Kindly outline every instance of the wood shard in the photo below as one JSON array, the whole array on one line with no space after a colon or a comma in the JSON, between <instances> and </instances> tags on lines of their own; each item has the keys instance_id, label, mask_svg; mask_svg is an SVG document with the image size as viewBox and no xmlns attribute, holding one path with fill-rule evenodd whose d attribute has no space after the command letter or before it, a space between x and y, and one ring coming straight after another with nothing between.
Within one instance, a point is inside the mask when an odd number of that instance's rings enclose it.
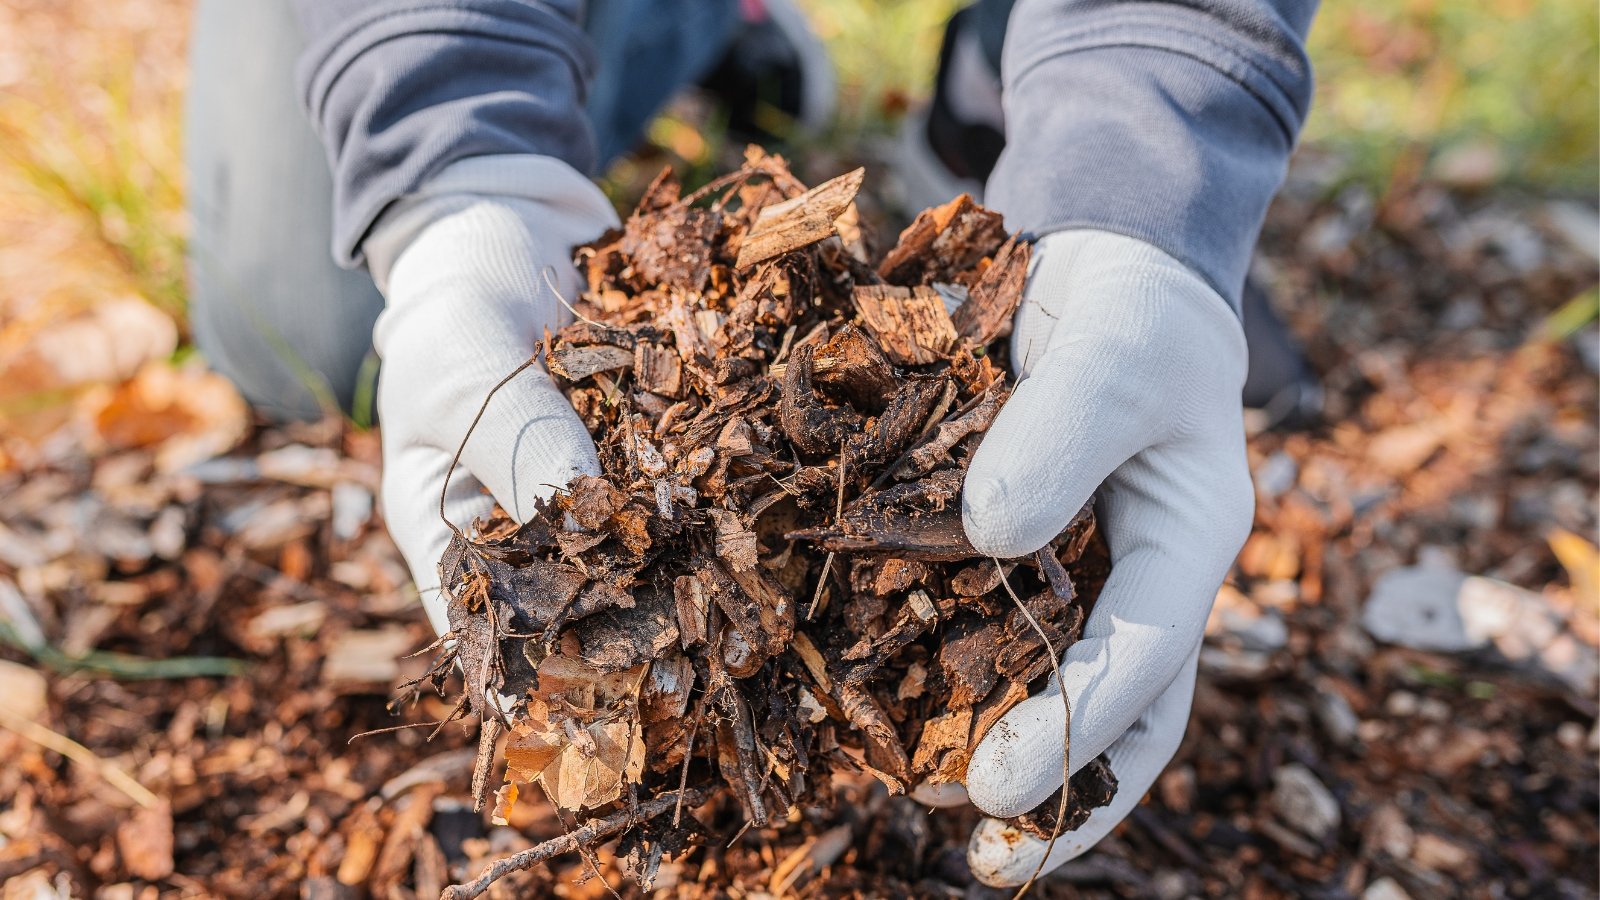
<instances>
[{"instance_id":1,"label":"wood shard","mask_svg":"<svg viewBox=\"0 0 1600 900\"><path fill-rule=\"evenodd\" d=\"M860 189L865 173L864 168L859 168L822 184L797 197L764 207L740 244L735 267L743 269L788 252L814 244L835 234L835 223L845 212Z\"/></svg>"},{"instance_id":2,"label":"wood shard","mask_svg":"<svg viewBox=\"0 0 1600 900\"><path fill-rule=\"evenodd\" d=\"M942 299L932 288L920 286L908 288L885 285L859 285L855 288L854 300L864 326L878 342L891 360L902 365L926 365L947 358L957 338L957 333Z\"/></svg>"},{"instance_id":3,"label":"wood shard","mask_svg":"<svg viewBox=\"0 0 1600 900\"><path fill-rule=\"evenodd\" d=\"M588 346L561 346L549 353L547 359L550 371L570 382L580 381L597 373L625 368L634 365L635 352L626 348L609 345Z\"/></svg>"}]
</instances>

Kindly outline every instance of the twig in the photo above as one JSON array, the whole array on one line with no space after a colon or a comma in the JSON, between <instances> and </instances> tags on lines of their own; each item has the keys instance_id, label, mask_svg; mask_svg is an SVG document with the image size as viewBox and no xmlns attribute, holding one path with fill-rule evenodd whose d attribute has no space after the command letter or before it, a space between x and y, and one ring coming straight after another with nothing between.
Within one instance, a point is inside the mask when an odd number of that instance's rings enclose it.
<instances>
[{"instance_id":1,"label":"twig","mask_svg":"<svg viewBox=\"0 0 1600 900\"><path fill-rule=\"evenodd\" d=\"M1065 819L1070 797L1070 740L1071 706L1060 670L1061 662L1047 634L1013 589L998 558L992 557L1002 585L1026 620L1043 642L1049 655L1064 707L1063 744L1063 782L1060 802L1049 840L1034 870L1012 898L1020 900L1032 886L1042 872L1059 837L1062 823Z\"/></svg>"},{"instance_id":2,"label":"twig","mask_svg":"<svg viewBox=\"0 0 1600 900\"><path fill-rule=\"evenodd\" d=\"M808 621L814 617L822 600L823 596L835 557L835 552L830 550L826 556L812 601L806 615ZM837 527L842 519L847 462L846 441L841 442L834 526Z\"/></svg>"},{"instance_id":3,"label":"twig","mask_svg":"<svg viewBox=\"0 0 1600 900\"><path fill-rule=\"evenodd\" d=\"M540 863L562 854L590 847L605 839L672 809L681 796L688 805L697 805L710 796L712 790L708 785L685 791L675 791L660 795L635 808L622 810L605 818L591 822L578 829L494 862L473 881L449 886L441 893L441 900L470 900L484 894L494 882L515 872L527 870Z\"/></svg>"},{"instance_id":4,"label":"twig","mask_svg":"<svg viewBox=\"0 0 1600 900\"><path fill-rule=\"evenodd\" d=\"M439 516L451 532L465 541L465 537L459 528L449 520L446 514L446 502L449 483L454 470L458 466L467 443L496 393L519 375L537 363L542 346L536 346L529 358L518 366L493 387L485 397L456 450L450 465L446 471L439 501Z\"/></svg>"},{"instance_id":5,"label":"twig","mask_svg":"<svg viewBox=\"0 0 1600 900\"><path fill-rule=\"evenodd\" d=\"M583 315L564 297L555 283L552 275L553 267L547 264L541 271L542 277L560 304L579 320L589 325L602 328L607 327Z\"/></svg>"},{"instance_id":6,"label":"twig","mask_svg":"<svg viewBox=\"0 0 1600 900\"><path fill-rule=\"evenodd\" d=\"M86 747L69 738L8 710L0 708L0 726L12 731L25 739L57 753L91 771L111 786L122 792L141 807L152 808L161 806L163 801L117 765L101 758Z\"/></svg>"}]
</instances>

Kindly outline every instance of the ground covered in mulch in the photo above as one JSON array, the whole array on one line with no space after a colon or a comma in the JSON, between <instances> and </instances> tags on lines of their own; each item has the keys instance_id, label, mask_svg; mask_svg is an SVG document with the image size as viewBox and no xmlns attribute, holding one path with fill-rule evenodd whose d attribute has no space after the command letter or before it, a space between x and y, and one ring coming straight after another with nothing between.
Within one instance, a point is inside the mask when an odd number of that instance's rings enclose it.
<instances>
[{"instance_id":1,"label":"ground covered in mulch","mask_svg":"<svg viewBox=\"0 0 1600 900\"><path fill-rule=\"evenodd\" d=\"M1259 272L1324 378L1327 421L1306 431L1255 433L1249 446L1258 489L1257 526L1214 612L1187 740L1149 798L1110 839L1034 888L1042 896L1592 897L1599 864L1594 679L1573 676L1572 649L1595 647L1596 331L1568 303L1595 286L1594 209L1507 194L1471 195L1428 184L1395 186L1381 200L1359 188L1331 190L1303 163L1272 210ZM66 438L9 453L0 482L0 754L0 874L7 896L431 896L505 855L561 833L564 824L529 790L500 827L471 808L475 735L454 724L429 743L425 727L355 738L364 731L442 719L451 703L430 696L392 716L386 704L395 686L425 672L428 659L398 659L432 639L376 511L377 436L338 427L206 429L232 412L223 399L201 404L205 374L178 365L100 398ZM835 815L794 807L787 827L726 828L686 865L663 862L654 884L669 896L1001 896L973 883L962 859L971 810L930 812L866 775L838 776ZM1419 650L1378 639L1362 612L1383 578L1411 567L1449 578L1481 576L1513 600L1521 620L1548 616L1557 635L1463 651ZM590 897L633 891L610 845L587 860L571 855L501 882L500 895Z\"/></svg>"}]
</instances>

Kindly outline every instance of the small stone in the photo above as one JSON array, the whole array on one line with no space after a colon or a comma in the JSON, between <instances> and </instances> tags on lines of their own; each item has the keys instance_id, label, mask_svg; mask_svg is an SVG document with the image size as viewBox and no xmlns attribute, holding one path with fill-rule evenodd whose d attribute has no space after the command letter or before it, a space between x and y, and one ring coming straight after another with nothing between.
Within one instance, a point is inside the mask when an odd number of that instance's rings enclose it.
<instances>
[{"instance_id":1,"label":"small stone","mask_svg":"<svg viewBox=\"0 0 1600 900\"><path fill-rule=\"evenodd\" d=\"M1341 821L1341 814L1338 802L1316 776L1303 765L1292 763L1279 768L1275 774L1272 802L1279 819L1315 841L1323 843L1332 838Z\"/></svg>"},{"instance_id":2,"label":"small stone","mask_svg":"<svg viewBox=\"0 0 1600 900\"><path fill-rule=\"evenodd\" d=\"M1364 842L1370 851L1381 852L1396 860L1409 859L1415 840L1415 835L1400 809L1392 803L1386 803L1375 810L1368 818L1365 829Z\"/></svg>"},{"instance_id":3,"label":"small stone","mask_svg":"<svg viewBox=\"0 0 1600 900\"><path fill-rule=\"evenodd\" d=\"M1472 855L1469 850L1443 837L1428 833L1424 833L1417 836L1412 852L1412 860L1422 867L1436 871L1456 872L1472 863Z\"/></svg>"},{"instance_id":4,"label":"small stone","mask_svg":"<svg viewBox=\"0 0 1600 900\"><path fill-rule=\"evenodd\" d=\"M1344 695L1329 685L1324 684L1318 686L1314 709L1318 722L1334 743L1346 746L1355 740L1360 723L1359 719Z\"/></svg>"},{"instance_id":5,"label":"small stone","mask_svg":"<svg viewBox=\"0 0 1600 900\"><path fill-rule=\"evenodd\" d=\"M1382 877L1369 884L1362 894L1361 900L1411 900L1410 895L1393 879L1389 877Z\"/></svg>"},{"instance_id":6,"label":"small stone","mask_svg":"<svg viewBox=\"0 0 1600 900\"><path fill-rule=\"evenodd\" d=\"M1406 718L1416 715L1420 706L1420 700L1415 694L1402 690L1397 690L1388 695L1385 702L1385 713L1394 718Z\"/></svg>"}]
</instances>

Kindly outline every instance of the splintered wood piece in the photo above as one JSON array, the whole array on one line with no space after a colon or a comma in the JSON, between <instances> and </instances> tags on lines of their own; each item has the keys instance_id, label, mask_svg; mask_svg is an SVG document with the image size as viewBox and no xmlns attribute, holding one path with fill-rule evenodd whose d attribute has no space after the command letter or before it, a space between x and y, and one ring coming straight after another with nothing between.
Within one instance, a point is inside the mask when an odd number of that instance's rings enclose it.
<instances>
[{"instance_id":1,"label":"splintered wood piece","mask_svg":"<svg viewBox=\"0 0 1600 900\"><path fill-rule=\"evenodd\" d=\"M939 470L921 481L898 485L865 495L849 505L833 525L793 531L786 536L790 539L810 541L827 550L838 552L870 552L931 561L969 559L978 554L967 539L961 517L959 495L962 470Z\"/></svg>"},{"instance_id":2,"label":"splintered wood piece","mask_svg":"<svg viewBox=\"0 0 1600 900\"><path fill-rule=\"evenodd\" d=\"M635 348L633 363L634 378L639 389L672 398L682 396L682 364L674 351L652 343L640 342Z\"/></svg>"},{"instance_id":3,"label":"splintered wood piece","mask_svg":"<svg viewBox=\"0 0 1600 900\"><path fill-rule=\"evenodd\" d=\"M880 553L931 561L953 561L972 558L977 552L966 538L959 508L921 516L892 512L864 514L846 521L841 528L820 527L789 532L786 538L811 542L825 550L835 552Z\"/></svg>"},{"instance_id":4,"label":"splintered wood piece","mask_svg":"<svg viewBox=\"0 0 1600 900\"><path fill-rule=\"evenodd\" d=\"M952 321L958 334L977 346L984 346L1010 333L1014 313L1021 299L1026 280L1032 246L1013 236L996 253L993 260L969 291L967 298L952 314Z\"/></svg>"},{"instance_id":5,"label":"splintered wood piece","mask_svg":"<svg viewBox=\"0 0 1600 900\"><path fill-rule=\"evenodd\" d=\"M676 578L674 585L675 605L681 642L685 651L707 639L707 625L708 601L704 584L696 575L684 575Z\"/></svg>"},{"instance_id":6,"label":"splintered wood piece","mask_svg":"<svg viewBox=\"0 0 1600 900\"><path fill-rule=\"evenodd\" d=\"M964 771L973 719L972 707L967 707L950 711L938 717L928 720L917 743L912 762L913 771L920 774L933 773L935 782L946 782L959 779L961 775L946 771L945 760L952 750L961 757L960 771Z\"/></svg>"},{"instance_id":7,"label":"splintered wood piece","mask_svg":"<svg viewBox=\"0 0 1600 900\"><path fill-rule=\"evenodd\" d=\"M822 184L794 198L764 207L740 243L735 268L742 269L818 242L835 234L835 223L852 203L861 186L865 172L865 168L859 168Z\"/></svg>"},{"instance_id":8,"label":"splintered wood piece","mask_svg":"<svg viewBox=\"0 0 1600 900\"><path fill-rule=\"evenodd\" d=\"M923 286L908 288L885 285L857 285L853 295L854 303L866 329L894 362L904 365L927 365L948 358L958 336L942 299L932 288Z\"/></svg>"},{"instance_id":9,"label":"splintered wood piece","mask_svg":"<svg viewBox=\"0 0 1600 900\"><path fill-rule=\"evenodd\" d=\"M968 194L964 193L944 205L922 211L901 234L897 244L885 257L878 268L879 274L889 283L899 285L925 285L937 281L953 282L957 274L969 269L984 257L990 255L1006 236L1001 215L977 205Z\"/></svg>"},{"instance_id":10,"label":"splintered wood piece","mask_svg":"<svg viewBox=\"0 0 1600 900\"><path fill-rule=\"evenodd\" d=\"M949 452L956 444L970 435L988 431L1009 392L997 381L983 394L980 402L965 413L938 425L931 437L911 450L907 458L895 472L896 477L903 479L921 477L949 459Z\"/></svg>"},{"instance_id":11,"label":"splintered wood piece","mask_svg":"<svg viewBox=\"0 0 1600 900\"><path fill-rule=\"evenodd\" d=\"M755 533L744 526L737 514L726 510L712 510L710 514L716 526L715 543L716 553L735 574L752 569L758 564L759 545Z\"/></svg>"},{"instance_id":12,"label":"splintered wood piece","mask_svg":"<svg viewBox=\"0 0 1600 900\"><path fill-rule=\"evenodd\" d=\"M864 687L837 682L835 686L835 699L851 723L861 732L868 763L880 772L892 776L892 780L882 779L892 794L903 793L911 775L911 764L904 746L882 707Z\"/></svg>"},{"instance_id":13,"label":"splintered wood piece","mask_svg":"<svg viewBox=\"0 0 1600 900\"><path fill-rule=\"evenodd\" d=\"M580 381L599 372L621 369L634 364L635 352L627 348L609 345L577 346L563 344L550 352L547 358L550 371L570 382Z\"/></svg>"}]
</instances>

